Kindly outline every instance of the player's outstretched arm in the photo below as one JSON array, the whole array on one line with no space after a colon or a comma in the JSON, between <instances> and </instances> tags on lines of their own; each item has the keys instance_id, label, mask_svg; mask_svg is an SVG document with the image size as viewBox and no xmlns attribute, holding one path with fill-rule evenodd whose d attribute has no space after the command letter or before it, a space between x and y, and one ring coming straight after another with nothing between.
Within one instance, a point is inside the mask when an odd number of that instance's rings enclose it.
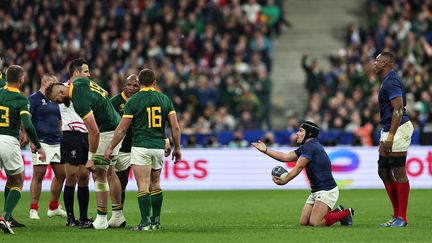
<instances>
[{"instance_id":1,"label":"player's outstretched arm","mask_svg":"<svg viewBox=\"0 0 432 243\"><path fill-rule=\"evenodd\" d=\"M261 152L271 157L272 158L281 162L289 162L297 160L298 158L297 154L293 151L289 151L288 153L281 152L273 150L268 147L260 140L257 140L259 141L255 143L251 143L251 145Z\"/></svg>"}]
</instances>

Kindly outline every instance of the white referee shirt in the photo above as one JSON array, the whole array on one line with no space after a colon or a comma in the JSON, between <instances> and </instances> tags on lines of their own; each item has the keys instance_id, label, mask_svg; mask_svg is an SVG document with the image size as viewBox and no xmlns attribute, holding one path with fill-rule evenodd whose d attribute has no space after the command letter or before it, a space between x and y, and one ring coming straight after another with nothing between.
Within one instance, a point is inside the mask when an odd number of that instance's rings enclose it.
<instances>
[{"instance_id":1,"label":"white referee shirt","mask_svg":"<svg viewBox=\"0 0 432 243\"><path fill-rule=\"evenodd\" d=\"M75 131L84 133L88 133L88 131L85 125L85 124L79 115L75 112L72 101L71 100L69 108L63 104L60 104L59 106L62 122L62 131ZM65 83L66 86L69 83Z\"/></svg>"}]
</instances>

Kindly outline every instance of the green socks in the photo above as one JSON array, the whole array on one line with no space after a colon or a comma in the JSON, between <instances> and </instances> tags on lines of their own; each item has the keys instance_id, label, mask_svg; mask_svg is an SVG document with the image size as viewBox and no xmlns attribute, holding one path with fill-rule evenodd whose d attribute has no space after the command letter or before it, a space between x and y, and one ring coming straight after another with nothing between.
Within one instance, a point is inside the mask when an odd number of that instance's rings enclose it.
<instances>
[{"instance_id":1,"label":"green socks","mask_svg":"<svg viewBox=\"0 0 432 243\"><path fill-rule=\"evenodd\" d=\"M162 191L161 189L158 189L151 191L151 197L152 211L152 215L151 219L152 223L160 223L160 217L162 204L163 200L163 196Z\"/></svg>"},{"instance_id":2,"label":"green socks","mask_svg":"<svg viewBox=\"0 0 432 243\"><path fill-rule=\"evenodd\" d=\"M5 219L9 221L11 216L12 212L18 203L21 197L21 194L20 189L16 187L12 187L9 192L5 203L4 211L5 215Z\"/></svg>"},{"instance_id":3,"label":"green socks","mask_svg":"<svg viewBox=\"0 0 432 243\"><path fill-rule=\"evenodd\" d=\"M150 193L146 192L138 192L137 199L138 197L138 202L141 214L141 225L147 225L151 224L150 218L151 206L151 197Z\"/></svg>"}]
</instances>

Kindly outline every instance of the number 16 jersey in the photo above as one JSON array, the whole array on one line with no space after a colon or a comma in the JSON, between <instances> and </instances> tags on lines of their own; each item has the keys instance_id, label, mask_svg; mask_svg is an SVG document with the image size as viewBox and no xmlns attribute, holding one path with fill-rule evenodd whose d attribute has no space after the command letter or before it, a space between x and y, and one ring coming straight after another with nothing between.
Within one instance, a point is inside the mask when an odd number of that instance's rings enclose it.
<instances>
[{"instance_id":1,"label":"number 16 jersey","mask_svg":"<svg viewBox=\"0 0 432 243\"><path fill-rule=\"evenodd\" d=\"M175 113L171 100L164 94L153 89L155 88L145 87L135 94L127 101L124 109L123 118L132 118L133 135L132 142L132 147L140 147L152 149L164 149L165 145L164 137L165 133L165 127L169 114Z\"/></svg>"}]
</instances>

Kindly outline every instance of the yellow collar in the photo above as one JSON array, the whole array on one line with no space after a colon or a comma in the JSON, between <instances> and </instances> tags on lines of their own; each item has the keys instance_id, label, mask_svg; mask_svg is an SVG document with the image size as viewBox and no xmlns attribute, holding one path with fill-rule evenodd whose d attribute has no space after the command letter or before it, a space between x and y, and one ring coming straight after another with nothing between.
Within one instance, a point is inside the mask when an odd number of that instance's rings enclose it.
<instances>
[{"instance_id":1,"label":"yellow collar","mask_svg":"<svg viewBox=\"0 0 432 243\"><path fill-rule=\"evenodd\" d=\"M12 92L20 93L20 90L18 88L12 87L6 85L6 86L3 88Z\"/></svg>"},{"instance_id":2,"label":"yellow collar","mask_svg":"<svg viewBox=\"0 0 432 243\"><path fill-rule=\"evenodd\" d=\"M128 99L128 98L125 93L125 91L123 91L122 90L121 95L126 102Z\"/></svg>"},{"instance_id":3,"label":"yellow collar","mask_svg":"<svg viewBox=\"0 0 432 243\"><path fill-rule=\"evenodd\" d=\"M145 88L141 88L140 91L157 91L155 88L151 87L143 87Z\"/></svg>"}]
</instances>

